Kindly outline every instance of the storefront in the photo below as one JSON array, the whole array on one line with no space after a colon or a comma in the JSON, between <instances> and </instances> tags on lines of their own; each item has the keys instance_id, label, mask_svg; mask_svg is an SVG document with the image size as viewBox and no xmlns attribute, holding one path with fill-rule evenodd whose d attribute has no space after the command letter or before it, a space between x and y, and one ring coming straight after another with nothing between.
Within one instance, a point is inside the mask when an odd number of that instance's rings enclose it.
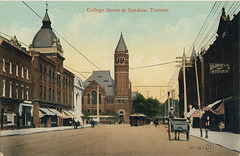
<instances>
[{"instance_id":1,"label":"storefront","mask_svg":"<svg viewBox=\"0 0 240 156\"><path fill-rule=\"evenodd\" d=\"M29 101L24 101L24 103L20 103L19 108L19 122L20 128L23 127L32 127L33 125L33 106L31 102L30 101L28 102Z\"/></svg>"},{"instance_id":2,"label":"storefront","mask_svg":"<svg viewBox=\"0 0 240 156\"><path fill-rule=\"evenodd\" d=\"M40 127L56 127L57 125L57 115L53 112L49 110L46 108L39 108L39 113L40 123Z\"/></svg>"}]
</instances>

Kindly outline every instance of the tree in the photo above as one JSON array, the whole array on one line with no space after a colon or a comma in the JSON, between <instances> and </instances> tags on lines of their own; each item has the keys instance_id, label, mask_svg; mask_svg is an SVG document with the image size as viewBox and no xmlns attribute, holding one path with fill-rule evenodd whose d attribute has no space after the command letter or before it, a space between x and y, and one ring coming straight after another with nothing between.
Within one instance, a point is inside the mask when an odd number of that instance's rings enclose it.
<instances>
[{"instance_id":1,"label":"tree","mask_svg":"<svg viewBox=\"0 0 240 156\"><path fill-rule=\"evenodd\" d=\"M160 111L160 105L161 105L159 101L156 99L151 98L145 99L143 95L141 94L137 94L136 98L137 99L133 100L133 112L136 113L141 113L147 115L149 117L153 117L159 115Z\"/></svg>"}]
</instances>

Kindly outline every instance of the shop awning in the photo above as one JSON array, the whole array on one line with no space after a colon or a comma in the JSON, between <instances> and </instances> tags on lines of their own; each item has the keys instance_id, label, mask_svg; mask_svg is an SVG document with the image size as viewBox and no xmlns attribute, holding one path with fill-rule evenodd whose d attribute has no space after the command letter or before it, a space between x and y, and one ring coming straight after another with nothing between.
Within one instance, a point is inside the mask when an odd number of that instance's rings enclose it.
<instances>
[{"instance_id":1,"label":"shop awning","mask_svg":"<svg viewBox=\"0 0 240 156\"><path fill-rule=\"evenodd\" d=\"M187 117L191 117L191 115L197 111L195 108L194 108L189 111L191 112L188 112Z\"/></svg>"},{"instance_id":2,"label":"shop awning","mask_svg":"<svg viewBox=\"0 0 240 156\"><path fill-rule=\"evenodd\" d=\"M223 115L225 111L224 107L224 103L223 100L219 100L217 101L212 104L208 105L208 106L203 108L204 111L211 111L213 114L218 115ZM220 104L219 106L217 105Z\"/></svg>"},{"instance_id":3,"label":"shop awning","mask_svg":"<svg viewBox=\"0 0 240 156\"><path fill-rule=\"evenodd\" d=\"M44 115L39 109L39 118L42 118Z\"/></svg>"},{"instance_id":4,"label":"shop awning","mask_svg":"<svg viewBox=\"0 0 240 156\"><path fill-rule=\"evenodd\" d=\"M191 116L191 117L195 117L199 118L199 109L197 109ZM204 110L200 110L200 114L201 116L206 112Z\"/></svg>"},{"instance_id":5,"label":"shop awning","mask_svg":"<svg viewBox=\"0 0 240 156\"><path fill-rule=\"evenodd\" d=\"M54 109L49 109L50 111L54 113L58 116L64 118L70 118L68 116L63 113L60 112Z\"/></svg>"},{"instance_id":6,"label":"shop awning","mask_svg":"<svg viewBox=\"0 0 240 156\"><path fill-rule=\"evenodd\" d=\"M65 110L66 111L62 111L69 117L67 118L74 118L75 116L71 113L70 112Z\"/></svg>"},{"instance_id":7,"label":"shop awning","mask_svg":"<svg viewBox=\"0 0 240 156\"><path fill-rule=\"evenodd\" d=\"M43 115L48 115L52 116L56 115L56 114L50 111L46 108L39 108L39 109Z\"/></svg>"}]
</instances>

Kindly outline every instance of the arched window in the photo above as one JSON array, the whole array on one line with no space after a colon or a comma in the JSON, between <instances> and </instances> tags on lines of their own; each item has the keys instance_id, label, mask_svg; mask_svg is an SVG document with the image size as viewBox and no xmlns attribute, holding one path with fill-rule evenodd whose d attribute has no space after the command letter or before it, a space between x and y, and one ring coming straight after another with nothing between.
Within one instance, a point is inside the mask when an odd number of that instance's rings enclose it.
<instances>
[{"instance_id":1,"label":"arched window","mask_svg":"<svg viewBox=\"0 0 240 156\"><path fill-rule=\"evenodd\" d=\"M96 91L92 91L92 104L97 104L97 95Z\"/></svg>"},{"instance_id":2,"label":"arched window","mask_svg":"<svg viewBox=\"0 0 240 156\"><path fill-rule=\"evenodd\" d=\"M101 104L101 94L99 94L99 104Z\"/></svg>"},{"instance_id":3,"label":"arched window","mask_svg":"<svg viewBox=\"0 0 240 156\"><path fill-rule=\"evenodd\" d=\"M22 78L24 78L24 68L22 66Z\"/></svg>"},{"instance_id":4,"label":"arched window","mask_svg":"<svg viewBox=\"0 0 240 156\"><path fill-rule=\"evenodd\" d=\"M3 59L3 71L6 72L5 61L5 59Z\"/></svg>"},{"instance_id":5,"label":"arched window","mask_svg":"<svg viewBox=\"0 0 240 156\"><path fill-rule=\"evenodd\" d=\"M10 65L9 69L9 73L12 74L12 62L10 62L9 67Z\"/></svg>"},{"instance_id":6,"label":"arched window","mask_svg":"<svg viewBox=\"0 0 240 156\"><path fill-rule=\"evenodd\" d=\"M42 78L42 65L40 63L39 72L39 76L41 80Z\"/></svg>"},{"instance_id":7,"label":"arched window","mask_svg":"<svg viewBox=\"0 0 240 156\"><path fill-rule=\"evenodd\" d=\"M120 111L120 115L123 115L125 113L122 111Z\"/></svg>"},{"instance_id":8,"label":"arched window","mask_svg":"<svg viewBox=\"0 0 240 156\"><path fill-rule=\"evenodd\" d=\"M90 104L90 94L87 94L87 103Z\"/></svg>"},{"instance_id":9,"label":"arched window","mask_svg":"<svg viewBox=\"0 0 240 156\"><path fill-rule=\"evenodd\" d=\"M18 76L18 65L16 63L16 76Z\"/></svg>"},{"instance_id":10,"label":"arched window","mask_svg":"<svg viewBox=\"0 0 240 156\"><path fill-rule=\"evenodd\" d=\"M26 79L29 79L28 68L26 70Z\"/></svg>"}]
</instances>

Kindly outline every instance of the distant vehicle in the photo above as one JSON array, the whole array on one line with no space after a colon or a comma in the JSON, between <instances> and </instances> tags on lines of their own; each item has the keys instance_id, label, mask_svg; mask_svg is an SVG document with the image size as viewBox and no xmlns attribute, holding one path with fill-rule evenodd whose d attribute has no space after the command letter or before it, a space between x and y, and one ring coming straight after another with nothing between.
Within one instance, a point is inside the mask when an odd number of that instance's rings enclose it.
<instances>
[{"instance_id":1,"label":"distant vehicle","mask_svg":"<svg viewBox=\"0 0 240 156\"><path fill-rule=\"evenodd\" d=\"M147 116L143 114L137 113L135 114L133 114L129 116L130 118L130 125L133 126L141 126L147 124Z\"/></svg>"},{"instance_id":2,"label":"distant vehicle","mask_svg":"<svg viewBox=\"0 0 240 156\"><path fill-rule=\"evenodd\" d=\"M101 121L98 121L102 124L113 124L114 122L113 117L114 119L114 116L106 115L99 115L99 120ZM97 115L90 115L89 117L88 115L88 119L87 121L89 124L91 119L92 120L96 123L94 124L97 124Z\"/></svg>"}]
</instances>

